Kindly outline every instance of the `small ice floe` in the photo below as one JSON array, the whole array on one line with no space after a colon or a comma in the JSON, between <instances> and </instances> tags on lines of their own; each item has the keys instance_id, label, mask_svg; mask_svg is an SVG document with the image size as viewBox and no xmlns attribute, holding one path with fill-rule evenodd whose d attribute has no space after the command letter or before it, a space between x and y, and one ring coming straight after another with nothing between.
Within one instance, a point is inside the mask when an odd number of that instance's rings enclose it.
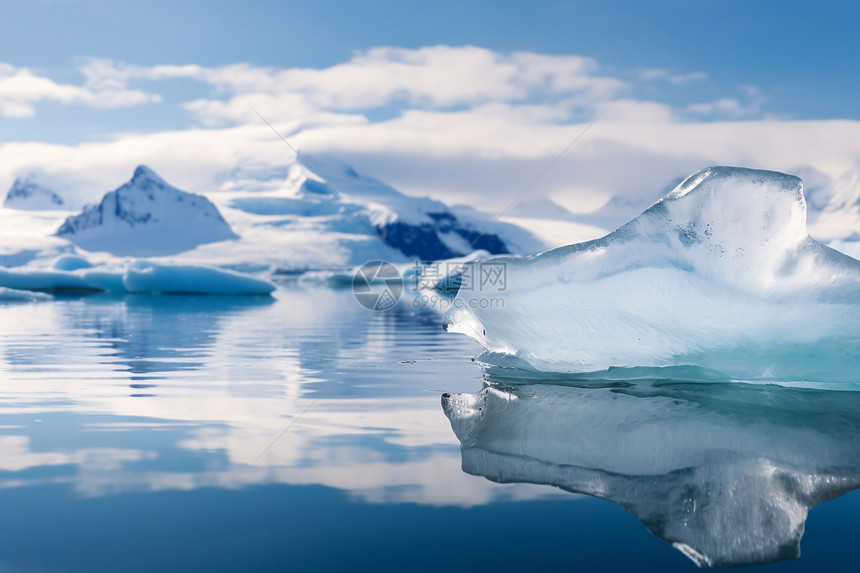
<instances>
[{"instance_id":1,"label":"small ice floe","mask_svg":"<svg viewBox=\"0 0 860 573\"><path fill-rule=\"evenodd\" d=\"M49 270L29 269L0 270L0 287L7 289L16 289L20 292L31 291L80 291L149 294L201 294L224 295L270 295L276 288L272 283L266 280L226 270L203 266L158 264L143 260L134 260L122 266L93 266L80 257L63 257L54 264L54 268Z\"/></svg>"}]
</instances>

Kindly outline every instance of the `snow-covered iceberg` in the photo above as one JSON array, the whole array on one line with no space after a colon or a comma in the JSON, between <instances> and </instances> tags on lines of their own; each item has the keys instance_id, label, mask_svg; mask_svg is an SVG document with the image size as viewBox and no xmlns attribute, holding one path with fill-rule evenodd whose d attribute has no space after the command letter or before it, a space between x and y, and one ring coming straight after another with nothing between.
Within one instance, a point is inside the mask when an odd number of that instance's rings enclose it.
<instances>
[{"instance_id":1,"label":"snow-covered iceberg","mask_svg":"<svg viewBox=\"0 0 860 573\"><path fill-rule=\"evenodd\" d=\"M724 378L786 382L856 382L860 361L860 262L813 240L806 231L806 207L800 178L776 172L715 166L692 175L644 213L602 239L564 247L522 259L498 258L472 263L463 269L475 278L486 274L483 265L494 265L502 277L481 289L478 281L468 290L461 289L444 321L445 329L473 336L494 354L514 357L521 365L541 371L580 373L601 372L617 367L702 367ZM492 296L496 304L476 304Z\"/></svg>"},{"instance_id":2,"label":"snow-covered iceberg","mask_svg":"<svg viewBox=\"0 0 860 573\"><path fill-rule=\"evenodd\" d=\"M84 291L141 294L201 294L224 295L269 295L277 288L269 281L225 270L208 267L189 265L164 265L142 260L134 260L120 267L106 267L90 266L86 260L78 257L64 257L55 262L55 268L50 270L30 269L0 270L0 289L16 289L20 291Z\"/></svg>"},{"instance_id":3,"label":"snow-covered iceberg","mask_svg":"<svg viewBox=\"0 0 860 573\"><path fill-rule=\"evenodd\" d=\"M652 534L676 547L700 566L736 566L798 557L808 511L817 505L860 487L860 393L727 383L702 386L695 383L606 383L596 387L569 387L543 384L506 386L492 379L480 394L443 394L442 406L461 445L463 471L499 482L525 482L549 485L614 501L636 516Z\"/></svg>"},{"instance_id":4,"label":"snow-covered iceberg","mask_svg":"<svg viewBox=\"0 0 860 573\"><path fill-rule=\"evenodd\" d=\"M89 251L104 251L115 255L154 256L178 253L205 244L238 238L215 206L204 196L183 191L172 187L146 166L137 166L132 179L115 190L106 194L98 205L85 208L81 214L67 218L57 231L58 235Z\"/></svg>"}]
</instances>

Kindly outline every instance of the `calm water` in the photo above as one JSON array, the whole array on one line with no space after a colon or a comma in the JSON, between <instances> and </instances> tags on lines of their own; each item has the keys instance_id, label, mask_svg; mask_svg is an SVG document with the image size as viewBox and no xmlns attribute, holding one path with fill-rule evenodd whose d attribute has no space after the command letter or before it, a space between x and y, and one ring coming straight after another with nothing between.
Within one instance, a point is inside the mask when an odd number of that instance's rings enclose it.
<instances>
[{"instance_id":1,"label":"calm water","mask_svg":"<svg viewBox=\"0 0 860 573\"><path fill-rule=\"evenodd\" d=\"M755 567L761 570L855 570L860 559L860 480L860 393L651 382L584 386L523 385L484 372L470 359L481 350L471 339L442 332L438 315L412 312L407 305L375 314L356 304L350 291L279 289L276 299L197 297L74 297L33 304L0 304L0 571L352 571L695 570L695 563L672 545L722 564L791 557L808 507L802 557Z\"/></svg>"}]
</instances>

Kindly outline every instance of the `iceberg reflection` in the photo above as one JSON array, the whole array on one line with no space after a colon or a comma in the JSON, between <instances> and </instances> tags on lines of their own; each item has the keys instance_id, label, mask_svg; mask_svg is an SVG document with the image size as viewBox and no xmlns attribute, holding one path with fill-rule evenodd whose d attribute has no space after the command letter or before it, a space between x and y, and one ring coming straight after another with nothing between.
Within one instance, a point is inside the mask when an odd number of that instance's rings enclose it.
<instances>
[{"instance_id":1,"label":"iceberg reflection","mask_svg":"<svg viewBox=\"0 0 860 573\"><path fill-rule=\"evenodd\" d=\"M443 394L442 406L461 445L462 470L494 481L545 484L614 501L636 516L652 534L676 547L698 565L722 567L798 558L807 514L812 507L860 487L860 393L721 383L708 384L659 381L612 381L580 387L540 384L509 386L490 376L479 394Z\"/></svg>"}]
</instances>

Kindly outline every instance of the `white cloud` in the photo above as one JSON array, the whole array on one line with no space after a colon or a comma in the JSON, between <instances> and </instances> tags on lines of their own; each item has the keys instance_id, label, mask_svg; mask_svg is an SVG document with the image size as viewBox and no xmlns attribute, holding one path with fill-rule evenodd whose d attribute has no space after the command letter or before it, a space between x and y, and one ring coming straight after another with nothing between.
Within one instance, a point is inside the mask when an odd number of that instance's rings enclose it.
<instances>
[{"instance_id":1,"label":"white cloud","mask_svg":"<svg viewBox=\"0 0 860 573\"><path fill-rule=\"evenodd\" d=\"M676 85L681 85L692 82L697 81L702 81L707 79L707 75L702 72L691 72L693 73L671 75L668 79L669 82Z\"/></svg>"},{"instance_id":2,"label":"white cloud","mask_svg":"<svg viewBox=\"0 0 860 573\"><path fill-rule=\"evenodd\" d=\"M564 99L586 109L624 92L628 86L620 79L600 74L596 60L579 56L554 56L522 52L506 55L471 46L460 47L437 46L417 49L382 47L358 53L347 62L323 69L254 67L248 63L209 68L194 65L141 67L104 60L91 60L82 67L90 85L123 90L134 79L158 80L185 78L207 83L215 89L214 96L185 104L185 108L206 125L240 123L251 118L249 111L253 104L267 105L273 119L292 119L309 115L319 110L344 111L378 108L394 104L434 109L505 102L526 102L531 99Z\"/></svg>"},{"instance_id":3,"label":"white cloud","mask_svg":"<svg viewBox=\"0 0 860 573\"><path fill-rule=\"evenodd\" d=\"M745 99L743 102L734 98L723 98L710 102L697 103L689 105L687 109L692 113L704 115L713 115L717 114L733 118L747 117L759 114L767 100L759 88L751 86L741 86L740 90L744 93Z\"/></svg>"},{"instance_id":4,"label":"white cloud","mask_svg":"<svg viewBox=\"0 0 860 573\"><path fill-rule=\"evenodd\" d=\"M618 99L607 104L606 112L602 119L641 123L667 123L675 120L675 115L670 106L656 102L646 101L641 101L630 99Z\"/></svg>"},{"instance_id":5,"label":"white cloud","mask_svg":"<svg viewBox=\"0 0 860 573\"><path fill-rule=\"evenodd\" d=\"M639 72L639 79L646 81L651 81L665 78L669 76L669 70L653 68L648 69L644 69Z\"/></svg>"},{"instance_id":6,"label":"white cloud","mask_svg":"<svg viewBox=\"0 0 860 573\"><path fill-rule=\"evenodd\" d=\"M443 45L414 49L379 47L355 54L349 61L322 69L260 67L245 63L214 67L194 65L162 65L146 67L98 59L88 60L81 68L91 89L126 91L132 81L159 81L182 78L209 84L213 93L181 105L205 127L237 125L257 121L257 111L272 121L314 120L321 112L350 113L393 106L406 107L407 113L417 110L481 109L496 104L507 105L507 113L526 113L556 124L582 119L609 107L608 117L618 120L652 123L674 121L678 114L668 105L655 101L643 101L630 98L631 83L602 71L595 59L573 55L549 55L526 52L504 54L473 46L452 47ZM689 105L680 112L736 118L758 114L765 98L745 87L746 102L730 98ZM672 73L664 69L647 69L638 73L641 81L661 80L676 86L708 78L703 72Z\"/></svg>"},{"instance_id":7,"label":"white cloud","mask_svg":"<svg viewBox=\"0 0 860 573\"><path fill-rule=\"evenodd\" d=\"M87 81L83 86L68 84L60 84L46 77L38 75L27 68L18 68L6 63L0 63L0 116L12 118L25 118L35 116L35 103L47 100L68 104L76 104L106 108L127 107L145 103L161 101L161 97L156 94L149 94L138 90L128 89L123 85L107 82L100 83Z\"/></svg>"},{"instance_id":8,"label":"white cloud","mask_svg":"<svg viewBox=\"0 0 860 573\"><path fill-rule=\"evenodd\" d=\"M707 76L704 72L698 71L688 73L676 74L671 74L668 70L656 68L644 69L639 72L639 78L644 81L650 81L661 80L666 81L674 85L683 85L691 82L707 80Z\"/></svg>"},{"instance_id":9,"label":"white cloud","mask_svg":"<svg viewBox=\"0 0 860 573\"><path fill-rule=\"evenodd\" d=\"M264 93L255 93L236 96L227 101L210 99L199 99L182 104L183 108L194 116L205 126L210 127L248 123L258 118L257 113L267 118L276 118L282 121L292 121L312 118L319 113L318 109L309 103L305 97L299 94L288 93L276 96Z\"/></svg>"}]
</instances>

